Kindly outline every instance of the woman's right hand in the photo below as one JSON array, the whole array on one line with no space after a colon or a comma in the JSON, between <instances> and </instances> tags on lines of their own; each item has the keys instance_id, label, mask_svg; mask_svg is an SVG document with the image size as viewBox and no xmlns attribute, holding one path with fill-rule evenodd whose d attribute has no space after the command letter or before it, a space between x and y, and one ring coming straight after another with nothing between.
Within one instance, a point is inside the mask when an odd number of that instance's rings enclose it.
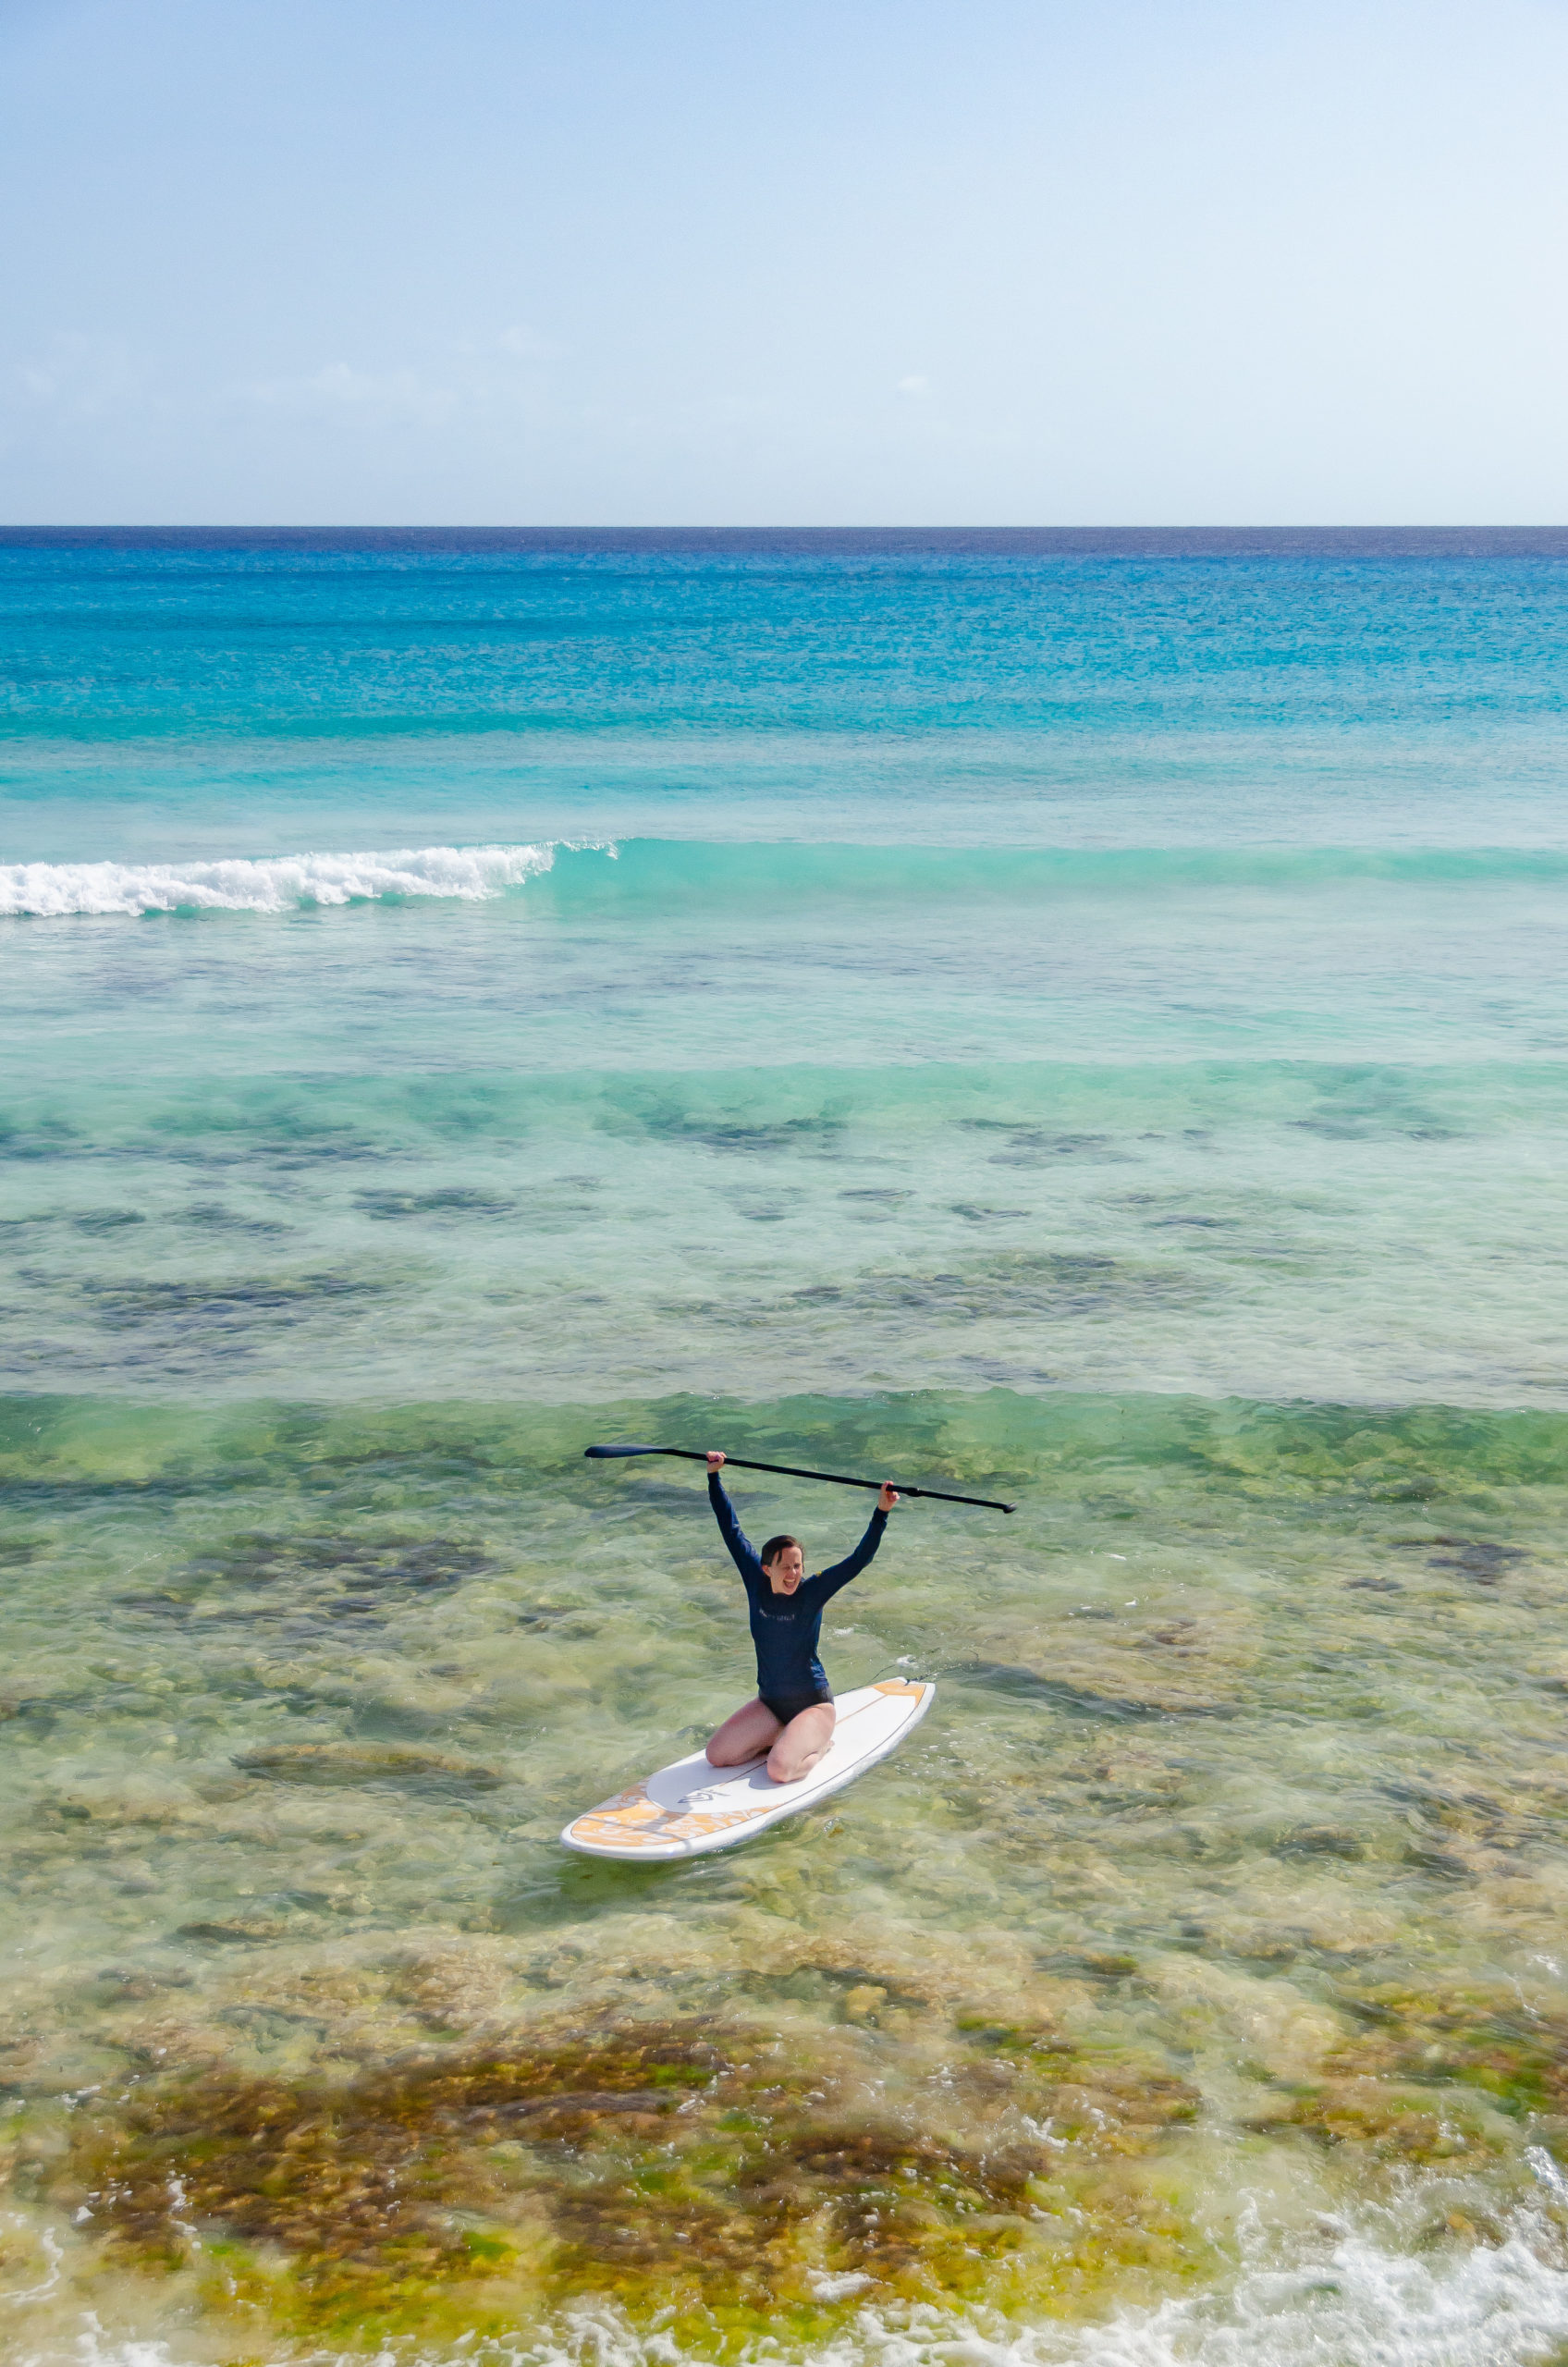
<instances>
[{"instance_id":1,"label":"woman's right hand","mask_svg":"<svg viewBox=\"0 0 1568 2367\"><path fill-rule=\"evenodd\" d=\"M726 1456L722 1452L709 1451L706 1455L707 1467L710 1473L716 1472L725 1464Z\"/></svg>"}]
</instances>

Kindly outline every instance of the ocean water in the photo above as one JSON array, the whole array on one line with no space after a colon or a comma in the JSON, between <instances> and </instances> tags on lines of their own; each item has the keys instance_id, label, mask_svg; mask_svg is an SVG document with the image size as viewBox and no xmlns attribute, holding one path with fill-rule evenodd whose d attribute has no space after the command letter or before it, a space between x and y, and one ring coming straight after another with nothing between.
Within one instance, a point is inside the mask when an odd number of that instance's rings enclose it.
<instances>
[{"instance_id":1,"label":"ocean water","mask_svg":"<svg viewBox=\"0 0 1568 2367\"><path fill-rule=\"evenodd\" d=\"M17 2360L152 2367L324 2360L1104 2367L1500 2367L1568 2360L1568 1271L1561 1181L1568 1142L1568 534L0 534L1 1594L1 2346ZM915 1671L940 1688L919 1736L861 1785L744 1851L662 1872L573 1860L556 1842L568 1815L688 1747L749 1692L745 1626L696 1476L681 1465L588 1465L582 1446L615 1436L726 1449L1017 1499L1013 1518L912 1502L824 1636L839 1686ZM736 1475L741 1514L829 1557L858 1533L860 1498Z\"/></svg>"}]
</instances>

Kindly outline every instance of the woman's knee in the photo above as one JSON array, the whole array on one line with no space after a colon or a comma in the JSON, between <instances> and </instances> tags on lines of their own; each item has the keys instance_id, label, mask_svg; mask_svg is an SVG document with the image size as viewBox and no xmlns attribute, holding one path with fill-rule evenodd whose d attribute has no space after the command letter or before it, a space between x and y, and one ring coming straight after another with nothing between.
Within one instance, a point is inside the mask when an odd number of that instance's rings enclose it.
<instances>
[{"instance_id":1,"label":"woman's knee","mask_svg":"<svg viewBox=\"0 0 1568 2367\"><path fill-rule=\"evenodd\" d=\"M718 1769L739 1765L755 1757L759 1751L768 1748L778 1731L776 1724L772 1735L764 1728L760 1734L750 1722L739 1724L733 1722L717 1731L704 1748L708 1763Z\"/></svg>"}]
</instances>

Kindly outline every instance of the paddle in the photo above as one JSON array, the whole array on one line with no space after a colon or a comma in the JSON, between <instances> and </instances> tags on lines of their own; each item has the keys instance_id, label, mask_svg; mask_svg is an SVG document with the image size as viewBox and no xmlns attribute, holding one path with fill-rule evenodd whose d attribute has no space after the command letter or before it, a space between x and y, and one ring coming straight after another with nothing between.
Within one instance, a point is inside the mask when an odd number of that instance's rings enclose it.
<instances>
[{"instance_id":1,"label":"paddle","mask_svg":"<svg viewBox=\"0 0 1568 2367\"><path fill-rule=\"evenodd\" d=\"M816 1470L726 1456L726 1467L761 1471L879 1491L881 1482ZM706 1463L706 1452L642 1444L589 1445L583 1452L589 1459L616 1459L645 1455L662 1455ZM992 1509L1010 1515L1017 1508L1011 1504L935 1490L898 1484L899 1494Z\"/></svg>"}]
</instances>

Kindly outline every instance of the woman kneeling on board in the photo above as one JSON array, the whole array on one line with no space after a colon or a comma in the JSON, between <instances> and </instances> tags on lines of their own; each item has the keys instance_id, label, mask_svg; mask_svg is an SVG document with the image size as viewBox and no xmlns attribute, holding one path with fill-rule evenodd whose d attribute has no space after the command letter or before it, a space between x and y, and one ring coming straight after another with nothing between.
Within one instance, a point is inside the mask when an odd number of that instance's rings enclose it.
<instances>
[{"instance_id":1,"label":"woman kneeling on board","mask_svg":"<svg viewBox=\"0 0 1568 2367\"><path fill-rule=\"evenodd\" d=\"M867 1566L882 1541L888 1515L900 1500L891 1484L884 1481L866 1532L850 1557L817 1575L805 1578L802 1551L797 1539L785 1534L768 1539L760 1557L742 1532L718 1475L727 1457L720 1452L707 1453L709 1496L724 1539L744 1583L757 1659L758 1696L726 1721L706 1745L706 1760L716 1767L738 1766L767 1751L767 1773L778 1784L792 1784L806 1775L831 1746L836 1716L831 1689L817 1654L822 1613L827 1601Z\"/></svg>"}]
</instances>

